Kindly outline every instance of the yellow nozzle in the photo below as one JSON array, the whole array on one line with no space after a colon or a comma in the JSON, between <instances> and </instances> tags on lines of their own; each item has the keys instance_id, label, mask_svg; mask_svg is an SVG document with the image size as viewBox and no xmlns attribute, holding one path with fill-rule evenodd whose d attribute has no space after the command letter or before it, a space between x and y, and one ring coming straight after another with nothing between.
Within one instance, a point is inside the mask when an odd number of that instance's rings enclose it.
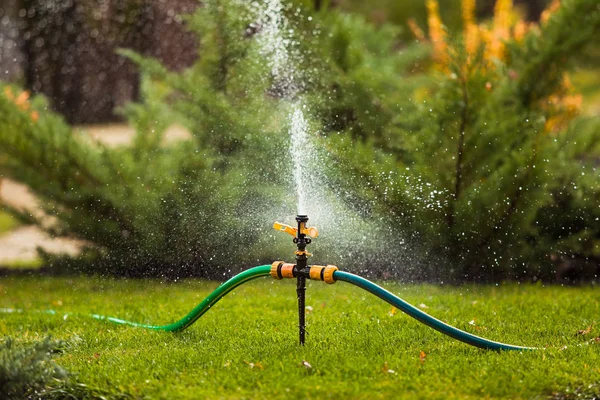
<instances>
[{"instance_id":1,"label":"yellow nozzle","mask_svg":"<svg viewBox=\"0 0 600 400\"><path fill-rule=\"evenodd\" d=\"M290 235L295 237L297 234L297 228L294 228L288 225L277 222L276 221L273 225L273 229L280 231L290 234ZM304 228L302 232L303 234L313 238L316 238L319 234L317 229L313 227L309 227L311 228Z\"/></svg>"},{"instance_id":2,"label":"yellow nozzle","mask_svg":"<svg viewBox=\"0 0 600 400\"><path fill-rule=\"evenodd\" d=\"M319 235L317 228L313 227L309 227L311 228L305 228L303 232L306 235L310 237L314 238L318 237L318 233Z\"/></svg>"},{"instance_id":3,"label":"yellow nozzle","mask_svg":"<svg viewBox=\"0 0 600 400\"><path fill-rule=\"evenodd\" d=\"M291 235L295 237L297 233L297 229L292 227L288 225L277 222L276 221L273 225L274 230L282 231Z\"/></svg>"}]
</instances>

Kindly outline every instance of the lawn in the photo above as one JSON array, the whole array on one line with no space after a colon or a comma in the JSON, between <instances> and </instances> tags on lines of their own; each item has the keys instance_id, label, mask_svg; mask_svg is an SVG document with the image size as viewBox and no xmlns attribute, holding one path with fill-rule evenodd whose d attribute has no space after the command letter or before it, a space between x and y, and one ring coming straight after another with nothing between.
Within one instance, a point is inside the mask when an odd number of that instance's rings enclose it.
<instances>
[{"instance_id":1,"label":"lawn","mask_svg":"<svg viewBox=\"0 0 600 400\"><path fill-rule=\"evenodd\" d=\"M592 340L600 335L600 289L592 287L572 288L536 285L467 286L455 287L384 283L385 287L433 315L460 328L491 339L521 345L547 347L543 350L527 352L497 352L480 350L452 340L406 316L369 294L342 282L331 286L310 281L307 294L309 334L304 348L297 344L295 288L293 281L276 281L266 278L242 286L226 297L187 331L177 334L126 327L75 316L63 317L64 312L97 313L148 323L167 323L179 318L205 297L219 283L194 280L168 284L154 280L118 280L94 278L66 278L12 277L0 279L0 307L24 308L27 312L19 314L5 314L0 317L0 336L12 336L22 343L50 336L67 341L66 350L55 358L58 363L73 373L79 381L91 386L148 398L478 398L486 397L523 398L570 398L578 392L600 394L600 344ZM33 312L50 308L57 310L58 316ZM590 327L589 333L577 334Z\"/></svg>"}]
</instances>

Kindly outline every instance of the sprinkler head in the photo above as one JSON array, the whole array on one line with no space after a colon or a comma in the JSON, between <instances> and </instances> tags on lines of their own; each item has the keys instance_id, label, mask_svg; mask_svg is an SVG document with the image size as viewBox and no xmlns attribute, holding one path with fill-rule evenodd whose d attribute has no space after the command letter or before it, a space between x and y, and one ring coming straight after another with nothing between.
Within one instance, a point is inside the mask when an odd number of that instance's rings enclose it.
<instances>
[{"instance_id":1,"label":"sprinkler head","mask_svg":"<svg viewBox=\"0 0 600 400\"><path fill-rule=\"evenodd\" d=\"M309 216L305 215L300 214L296 216L296 221L300 223L301 222L307 222L309 218L307 217Z\"/></svg>"},{"instance_id":2,"label":"sprinkler head","mask_svg":"<svg viewBox=\"0 0 600 400\"><path fill-rule=\"evenodd\" d=\"M292 236L296 239L298 239L299 234L313 238L316 238L319 234L318 230L314 227L306 227L306 222L308 221L308 217L305 215L299 215L296 217L299 227L302 223L302 229L300 232L297 228L278 222L274 222L273 227L275 230L287 233Z\"/></svg>"},{"instance_id":3,"label":"sprinkler head","mask_svg":"<svg viewBox=\"0 0 600 400\"><path fill-rule=\"evenodd\" d=\"M307 215L300 214L296 216L296 220L298 223L298 230L300 234L314 238L318 237L318 231L316 228L312 227L308 227L307 228L306 223L309 219ZM308 243L310 243L310 240L308 240Z\"/></svg>"}]
</instances>

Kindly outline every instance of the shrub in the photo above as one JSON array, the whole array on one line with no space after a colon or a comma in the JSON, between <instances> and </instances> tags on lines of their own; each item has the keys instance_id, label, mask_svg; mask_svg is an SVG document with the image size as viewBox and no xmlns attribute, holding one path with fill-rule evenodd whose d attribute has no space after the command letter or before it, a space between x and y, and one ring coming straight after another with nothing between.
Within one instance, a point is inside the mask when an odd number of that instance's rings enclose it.
<instances>
[{"instance_id":1,"label":"shrub","mask_svg":"<svg viewBox=\"0 0 600 400\"><path fill-rule=\"evenodd\" d=\"M142 101L122 109L137 132L131 147L106 148L74 135L64 121L48 112L45 101L8 88L0 99L0 145L7 150L1 169L7 175L29 185L42 200L47 214L55 218L51 224L12 209L13 213L37 223L53 235L80 237L89 244L79 261L90 271L132 275L179 276L188 274L214 276L283 256L282 240L270 234L270 221L283 217L291 219L295 211L288 133L290 103L300 100L309 107L309 123L320 131L314 139L320 146L319 185L338 195L334 200L350 210L346 220L385 220L385 229L359 223L319 241L319 253L344 262L344 269L359 269L368 261L370 268L388 269L390 261L404 262L427 258L420 276L459 279L497 279L551 275L551 257L598 257L598 222L583 215L597 215L598 192L593 183L599 179L595 159L599 136L597 120L574 122L578 101L565 75L569 59L599 33L600 15L596 0L567 0L544 13L540 25L522 23L509 0L497 1L492 22L475 25L472 0L464 0L464 37L447 37L435 0L427 0L429 36L425 43L400 48L397 29L387 26L376 28L361 18L325 9L306 19L303 8L288 7L284 9L294 33L292 60L284 78L275 75L260 46L261 26L242 1L212 0L187 19L188 27L200 36L201 58L185 72L170 72L157 61L126 50L121 51L143 70ZM163 130L174 121L185 125L192 135L187 141L163 145ZM407 265L395 270L409 277ZM410 254L404 261L396 256L404 251ZM421 60L431 50L431 61Z\"/></svg>"},{"instance_id":2,"label":"shrub","mask_svg":"<svg viewBox=\"0 0 600 400\"><path fill-rule=\"evenodd\" d=\"M218 236L230 229L235 230L235 216L228 217L227 212L217 212L222 203L232 203L242 199L231 192L231 182L224 179L224 173L217 169L218 160L188 143L180 143L164 148L160 147L161 126L155 122L152 107L144 111L136 110L138 134L131 149L118 148L112 149L90 143L85 138L76 136L59 117L43 111L46 106L44 99L35 98L30 107L39 111L39 118L34 119L6 96L0 97L0 123L4 127L0 139L8 155L4 169L9 176L27 184L42 198L42 204L47 214L56 220L52 223L16 210L12 212L39 225L53 235L75 237L86 241L90 244L81 260L93 262L77 265L91 268L95 271L134 275L151 274L186 274L198 264L207 265L215 252L226 247L226 240ZM245 232L238 232L237 241L243 245L248 236ZM152 90L147 83L145 91Z\"/></svg>"},{"instance_id":3,"label":"shrub","mask_svg":"<svg viewBox=\"0 0 600 400\"><path fill-rule=\"evenodd\" d=\"M52 224L16 210L10 211L56 235L83 239L88 246L79 260L46 258L56 266L67 262L85 270L123 275L183 276L190 274L212 277L283 256L276 246L286 241L285 255L291 247L285 238L273 237L270 226L275 218L291 218L295 213L287 130L290 102L301 96L318 111L310 122L331 132L341 128L353 131L359 136L381 135L376 115L391 121L394 109L382 107L381 96L400 97L399 91L408 85L397 77L424 53L420 47L412 47L402 54L394 51L397 32L387 26L377 30L361 19L332 12L318 13L312 23L293 7L285 10L300 39L297 50L307 54L298 72L307 78L294 95L285 95L285 83L272 76L260 50L251 14L239 1L209 1L187 20L188 27L200 36L202 56L187 71L170 72L157 61L126 50L121 52L138 63L145 77L141 84L142 102L121 109L137 131L130 147L106 148L74 134L61 118L48 112L44 98L29 99L27 94L7 86L0 100L0 146L6 150L7 160L0 168L5 175L29 185L40 198ZM163 130L175 121L190 129L190 139L174 144L163 144ZM337 117L342 113L350 117L344 120ZM370 74L374 67L382 74Z\"/></svg>"},{"instance_id":4,"label":"shrub","mask_svg":"<svg viewBox=\"0 0 600 400\"><path fill-rule=\"evenodd\" d=\"M600 13L595 0L569 0L545 13L539 26L520 22L512 9L512 1L497 0L494 19L489 24L475 25L471 12L464 13L465 36L448 38L437 13L437 2L429 0L429 38L433 51L435 83L426 90L412 94L412 101L397 108L397 117L384 128L385 135L357 144L345 137L331 139L342 164L355 166L347 176L366 183L353 185L363 189L363 201L377 204L410 232L420 254L440 256L430 264L432 277L494 280L527 276L548 277L552 274L552 255L563 254L569 257L598 257L600 226L595 218L600 194L595 183L599 178L596 160L600 137L598 119L571 123L577 112L578 97L572 93L566 74L570 59L600 31Z\"/></svg>"},{"instance_id":5,"label":"shrub","mask_svg":"<svg viewBox=\"0 0 600 400\"><path fill-rule=\"evenodd\" d=\"M47 338L43 342L38 342L28 346L17 346L12 339L6 338L3 343L0 343L0 396L5 399L14 399L33 398L37 397L50 381L57 379L64 379L67 373L51 361L50 357L58 344Z\"/></svg>"},{"instance_id":6,"label":"shrub","mask_svg":"<svg viewBox=\"0 0 600 400\"><path fill-rule=\"evenodd\" d=\"M63 344L48 337L42 341L24 345L17 344L10 338L6 338L0 344L0 397L7 400L18 399L40 399L44 400L61 399L88 399L92 400L109 399L128 399L132 397L124 393L112 392L91 387L77 382L70 377L65 370L52 361L52 355L60 350Z\"/></svg>"}]
</instances>

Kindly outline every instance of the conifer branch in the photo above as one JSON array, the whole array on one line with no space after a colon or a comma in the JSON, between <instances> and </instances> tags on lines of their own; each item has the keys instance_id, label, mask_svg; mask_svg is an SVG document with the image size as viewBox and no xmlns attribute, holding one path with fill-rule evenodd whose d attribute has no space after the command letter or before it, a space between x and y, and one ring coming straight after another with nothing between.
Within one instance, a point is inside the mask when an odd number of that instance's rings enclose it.
<instances>
[{"instance_id":1,"label":"conifer branch","mask_svg":"<svg viewBox=\"0 0 600 400\"><path fill-rule=\"evenodd\" d=\"M459 200L462 181L463 159L465 136L465 132L468 122L468 115L469 99L466 78L462 73L460 77L463 104L459 129L459 136L457 146L456 164L455 173L455 184L453 198L450 204L450 210L448 214L448 227L453 228L455 221L455 203Z\"/></svg>"}]
</instances>

